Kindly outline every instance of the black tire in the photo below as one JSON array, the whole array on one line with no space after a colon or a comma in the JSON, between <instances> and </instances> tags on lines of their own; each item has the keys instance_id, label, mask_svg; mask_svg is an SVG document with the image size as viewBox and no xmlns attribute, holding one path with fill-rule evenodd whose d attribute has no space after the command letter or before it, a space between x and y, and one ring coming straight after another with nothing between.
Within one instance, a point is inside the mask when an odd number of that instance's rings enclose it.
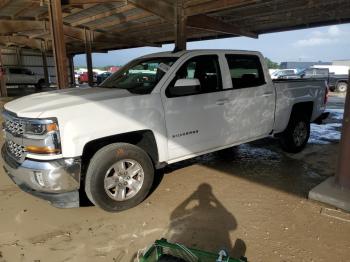
<instances>
[{"instance_id":1,"label":"black tire","mask_svg":"<svg viewBox=\"0 0 350 262\"><path fill-rule=\"evenodd\" d=\"M142 202L148 195L152 186L154 178L154 169L153 164L148 154L138 147L131 144L123 143L115 143L106 146L97 151L90 161L85 180L85 191L87 196L92 203L106 211L111 212L117 212L131 208ZM134 161L142 167L143 173L143 181L141 186L133 197L120 201L113 199L108 194L113 191L113 188L107 193L108 189L105 189L105 179L111 167L119 161L129 160ZM126 178L126 174L121 175L114 169L115 176ZM119 182L115 182L115 190L116 195L117 185Z\"/></svg>"},{"instance_id":2,"label":"black tire","mask_svg":"<svg viewBox=\"0 0 350 262\"><path fill-rule=\"evenodd\" d=\"M218 157L223 159L226 160L230 160L235 158L237 154L238 147L236 146L232 147L231 147L217 151L216 153Z\"/></svg>"},{"instance_id":3,"label":"black tire","mask_svg":"<svg viewBox=\"0 0 350 262\"><path fill-rule=\"evenodd\" d=\"M36 85L35 86L36 90L42 90L46 85L45 80L44 79L40 79Z\"/></svg>"},{"instance_id":4,"label":"black tire","mask_svg":"<svg viewBox=\"0 0 350 262\"><path fill-rule=\"evenodd\" d=\"M337 86L336 88L337 92L346 92L347 90L348 84L345 82L339 82L338 84L337 82Z\"/></svg>"},{"instance_id":5,"label":"black tire","mask_svg":"<svg viewBox=\"0 0 350 262\"><path fill-rule=\"evenodd\" d=\"M281 145L283 149L287 152L292 153L298 153L303 150L307 143L309 139L310 135L310 121L308 117L304 116L299 116L296 114L292 114L291 118L285 131L281 134L280 139Z\"/></svg>"}]
</instances>

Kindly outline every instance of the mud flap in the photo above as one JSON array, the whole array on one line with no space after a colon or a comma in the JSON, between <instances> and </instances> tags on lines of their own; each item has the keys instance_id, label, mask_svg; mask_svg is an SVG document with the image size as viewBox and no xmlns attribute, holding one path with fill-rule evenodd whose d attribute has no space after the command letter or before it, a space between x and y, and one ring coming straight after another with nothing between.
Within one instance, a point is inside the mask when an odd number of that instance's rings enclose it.
<instances>
[{"instance_id":1,"label":"mud flap","mask_svg":"<svg viewBox=\"0 0 350 262\"><path fill-rule=\"evenodd\" d=\"M323 113L316 119L311 123L314 123L319 125L323 124L323 120L327 119L329 117L330 113L331 112L325 112Z\"/></svg>"}]
</instances>

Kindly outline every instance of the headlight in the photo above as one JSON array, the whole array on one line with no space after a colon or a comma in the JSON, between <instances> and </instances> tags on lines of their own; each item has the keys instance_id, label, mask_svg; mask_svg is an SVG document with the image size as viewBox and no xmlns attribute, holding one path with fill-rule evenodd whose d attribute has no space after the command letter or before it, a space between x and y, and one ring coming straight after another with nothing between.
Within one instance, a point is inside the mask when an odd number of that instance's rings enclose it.
<instances>
[{"instance_id":1,"label":"headlight","mask_svg":"<svg viewBox=\"0 0 350 262\"><path fill-rule=\"evenodd\" d=\"M29 120L25 122L24 139L25 143L24 148L26 152L36 154L61 154L61 147L59 131L57 120L53 119L43 119L41 120Z\"/></svg>"},{"instance_id":2,"label":"headlight","mask_svg":"<svg viewBox=\"0 0 350 262\"><path fill-rule=\"evenodd\" d=\"M42 135L48 132L53 131L58 131L58 127L57 123L42 124L40 123L30 123L30 122L26 124L25 129L25 133L27 134L38 135Z\"/></svg>"}]
</instances>

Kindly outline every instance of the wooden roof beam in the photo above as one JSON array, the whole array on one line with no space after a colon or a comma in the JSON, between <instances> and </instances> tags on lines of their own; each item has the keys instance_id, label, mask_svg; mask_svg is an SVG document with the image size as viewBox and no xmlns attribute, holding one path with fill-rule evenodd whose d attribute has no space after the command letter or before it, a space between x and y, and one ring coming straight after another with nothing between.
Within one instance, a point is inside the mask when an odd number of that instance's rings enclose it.
<instances>
[{"instance_id":1,"label":"wooden roof beam","mask_svg":"<svg viewBox=\"0 0 350 262\"><path fill-rule=\"evenodd\" d=\"M257 2L257 0L224 0L226 1L220 0L213 0L209 2L205 1L196 5L192 6L188 6L185 10L185 14L188 16L196 15L200 14L204 14L212 12L217 12L219 11L231 9L250 5L250 4L255 5Z\"/></svg>"},{"instance_id":2,"label":"wooden roof beam","mask_svg":"<svg viewBox=\"0 0 350 262\"><path fill-rule=\"evenodd\" d=\"M130 10L134 8L133 6L129 5L123 5L125 6L118 7L106 12L103 12L92 16L90 15L75 22L70 23L70 25L75 26L77 26L88 23L92 21L105 18L109 16L122 13Z\"/></svg>"},{"instance_id":3,"label":"wooden roof beam","mask_svg":"<svg viewBox=\"0 0 350 262\"><path fill-rule=\"evenodd\" d=\"M127 0L61 0L62 5L76 5L93 4L101 4L115 2L124 2Z\"/></svg>"},{"instance_id":4,"label":"wooden roof beam","mask_svg":"<svg viewBox=\"0 0 350 262\"><path fill-rule=\"evenodd\" d=\"M43 35L46 30L49 34L50 28L48 22L44 21L22 20L0 20L0 35L10 35L18 32L18 28L20 28L22 33L23 32L37 30L43 30ZM139 45L142 43L135 38L126 37L116 33L111 34L100 32L93 31L94 40L102 42L116 42L127 45L134 44ZM70 38L78 40L83 41L85 40L84 33L84 29L70 26L64 24L63 27L64 35ZM144 45L153 46L159 46L158 44L148 43L143 43Z\"/></svg>"},{"instance_id":5,"label":"wooden roof beam","mask_svg":"<svg viewBox=\"0 0 350 262\"><path fill-rule=\"evenodd\" d=\"M5 6L9 3L10 3L11 0L2 0L0 3L0 8L6 7Z\"/></svg>"},{"instance_id":6,"label":"wooden roof beam","mask_svg":"<svg viewBox=\"0 0 350 262\"><path fill-rule=\"evenodd\" d=\"M12 19L15 19L16 17L20 17L29 10L29 9L34 8L38 6L38 3L36 2L27 2L29 3L25 3L24 2L23 7L20 8L16 13L11 16Z\"/></svg>"},{"instance_id":7,"label":"wooden roof beam","mask_svg":"<svg viewBox=\"0 0 350 262\"><path fill-rule=\"evenodd\" d=\"M169 4L169 3L162 0L127 0L127 3L131 4L138 8L142 9L148 12L158 16L172 23L175 23L175 11L176 5ZM175 0L174 3L176 2Z\"/></svg>"},{"instance_id":8,"label":"wooden roof beam","mask_svg":"<svg viewBox=\"0 0 350 262\"><path fill-rule=\"evenodd\" d=\"M36 30L41 30L45 29L45 22L41 21L25 20L2 20L4 19L0 20L0 35L3 34L3 35L21 32Z\"/></svg>"},{"instance_id":9,"label":"wooden roof beam","mask_svg":"<svg viewBox=\"0 0 350 262\"><path fill-rule=\"evenodd\" d=\"M229 34L256 38L259 36L255 33L249 32L232 24L227 23L218 19L201 14L203 15L187 16L187 26L207 31ZM128 3L132 4L139 8L141 8L153 14L163 18L173 24L177 23L176 22L175 15L175 8L176 6L164 1L160 0L128 0Z\"/></svg>"},{"instance_id":10,"label":"wooden roof beam","mask_svg":"<svg viewBox=\"0 0 350 262\"><path fill-rule=\"evenodd\" d=\"M29 39L23 36L0 36L0 43L2 43L8 46L14 45L17 46L23 46L28 47L34 49L41 49L41 41L34 39Z\"/></svg>"},{"instance_id":11,"label":"wooden roof beam","mask_svg":"<svg viewBox=\"0 0 350 262\"><path fill-rule=\"evenodd\" d=\"M196 16L192 16L188 17L187 22L187 26L198 29L202 29L202 30L215 32L234 35L243 36L254 38L258 38L258 34L244 30L239 27L232 24L227 23L215 18L205 15L194 15Z\"/></svg>"}]
</instances>

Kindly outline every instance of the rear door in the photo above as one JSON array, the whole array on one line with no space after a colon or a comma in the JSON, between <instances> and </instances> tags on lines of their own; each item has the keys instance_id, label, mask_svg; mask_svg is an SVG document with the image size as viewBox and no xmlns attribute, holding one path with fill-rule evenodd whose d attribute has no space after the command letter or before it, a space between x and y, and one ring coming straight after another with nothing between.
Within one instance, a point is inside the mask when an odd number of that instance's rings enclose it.
<instances>
[{"instance_id":1,"label":"rear door","mask_svg":"<svg viewBox=\"0 0 350 262\"><path fill-rule=\"evenodd\" d=\"M224 115L227 134L225 144L231 144L256 138L266 136L272 131L274 121L275 99L275 91L270 78L265 78L267 75L267 68L263 68L261 63L260 56L253 54L241 54L227 53L223 56L226 63L226 73L228 86L224 93L224 97L227 101L224 108Z\"/></svg>"},{"instance_id":2,"label":"rear door","mask_svg":"<svg viewBox=\"0 0 350 262\"><path fill-rule=\"evenodd\" d=\"M22 74L23 82L26 84L36 84L37 82L37 76L31 71L25 68L22 69Z\"/></svg>"},{"instance_id":3,"label":"rear door","mask_svg":"<svg viewBox=\"0 0 350 262\"><path fill-rule=\"evenodd\" d=\"M222 136L222 130L224 119L224 110L222 78L221 68L218 54L211 54L209 55L199 55L188 58L170 78L170 82L166 85L165 90L162 94L162 98L164 107L167 132L169 161L184 158L221 146L224 140ZM182 95L176 90L175 82L179 79L199 79L200 85L197 90L189 94L187 93Z\"/></svg>"}]
</instances>

